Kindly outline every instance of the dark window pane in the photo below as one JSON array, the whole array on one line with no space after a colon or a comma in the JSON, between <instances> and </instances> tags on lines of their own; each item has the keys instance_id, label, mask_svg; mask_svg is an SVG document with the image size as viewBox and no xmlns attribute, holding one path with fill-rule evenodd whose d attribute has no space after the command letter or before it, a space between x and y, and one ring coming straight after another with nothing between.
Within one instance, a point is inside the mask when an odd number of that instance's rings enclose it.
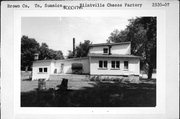
<instances>
[{"instance_id":1,"label":"dark window pane","mask_svg":"<svg viewBox=\"0 0 180 119\"><path fill-rule=\"evenodd\" d=\"M103 53L108 53L108 48L103 48Z\"/></svg>"},{"instance_id":2,"label":"dark window pane","mask_svg":"<svg viewBox=\"0 0 180 119\"><path fill-rule=\"evenodd\" d=\"M39 72L42 72L42 68L39 68Z\"/></svg>"},{"instance_id":3,"label":"dark window pane","mask_svg":"<svg viewBox=\"0 0 180 119\"><path fill-rule=\"evenodd\" d=\"M111 63L111 67L114 68L115 68L115 61L112 61Z\"/></svg>"},{"instance_id":4,"label":"dark window pane","mask_svg":"<svg viewBox=\"0 0 180 119\"><path fill-rule=\"evenodd\" d=\"M104 61L104 68L107 68L107 61Z\"/></svg>"},{"instance_id":5,"label":"dark window pane","mask_svg":"<svg viewBox=\"0 0 180 119\"><path fill-rule=\"evenodd\" d=\"M124 61L124 69L128 69L128 61Z\"/></svg>"},{"instance_id":6,"label":"dark window pane","mask_svg":"<svg viewBox=\"0 0 180 119\"><path fill-rule=\"evenodd\" d=\"M120 62L118 61L116 61L116 68L120 68Z\"/></svg>"},{"instance_id":7,"label":"dark window pane","mask_svg":"<svg viewBox=\"0 0 180 119\"><path fill-rule=\"evenodd\" d=\"M47 72L47 68L44 68L44 72Z\"/></svg>"},{"instance_id":8,"label":"dark window pane","mask_svg":"<svg viewBox=\"0 0 180 119\"><path fill-rule=\"evenodd\" d=\"M103 64L102 66L102 61L99 61L99 68L102 68Z\"/></svg>"}]
</instances>

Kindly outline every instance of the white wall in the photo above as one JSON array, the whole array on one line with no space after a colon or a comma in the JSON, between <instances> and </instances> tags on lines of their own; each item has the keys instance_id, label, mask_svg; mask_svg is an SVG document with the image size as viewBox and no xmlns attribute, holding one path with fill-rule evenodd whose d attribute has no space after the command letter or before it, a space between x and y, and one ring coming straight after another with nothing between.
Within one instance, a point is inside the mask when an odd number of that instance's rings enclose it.
<instances>
[{"instance_id":1,"label":"white wall","mask_svg":"<svg viewBox=\"0 0 180 119\"><path fill-rule=\"evenodd\" d=\"M67 73L72 73L71 67L72 65L72 63L81 63L83 66L83 73L89 73L90 71L89 65L89 61L86 57L86 59L78 59L72 60L74 59L70 60L57 60L54 65L54 70L56 68L58 73L59 73L61 69L61 65L63 62L64 66L64 73L69 74Z\"/></svg>"},{"instance_id":2,"label":"white wall","mask_svg":"<svg viewBox=\"0 0 180 119\"><path fill-rule=\"evenodd\" d=\"M32 80L37 80L41 78L45 78L46 80L49 79L50 74L54 74L54 70L57 69L57 74L59 74L61 69L61 64L64 64L64 70L63 70L65 74L72 73L72 68L71 70L72 63L81 63L83 66L83 72L81 73L86 73L87 75L90 71L89 62L88 58L84 58L80 59L77 59L73 60L75 59L67 60L55 60L47 62L45 61L40 61L33 63L33 67ZM46 68L48 69L47 73L39 73L39 68Z\"/></svg>"},{"instance_id":3,"label":"white wall","mask_svg":"<svg viewBox=\"0 0 180 119\"><path fill-rule=\"evenodd\" d=\"M90 47L89 53L94 53L103 54L103 48L108 48L108 46L97 46L99 47L95 46L97 47Z\"/></svg>"},{"instance_id":4,"label":"white wall","mask_svg":"<svg viewBox=\"0 0 180 119\"><path fill-rule=\"evenodd\" d=\"M116 45L112 46L111 51L112 54L131 54L131 52L130 49L131 51L130 46L131 48L130 44L122 44L124 45L120 44L122 45Z\"/></svg>"},{"instance_id":5,"label":"white wall","mask_svg":"<svg viewBox=\"0 0 180 119\"><path fill-rule=\"evenodd\" d=\"M95 75L127 75L131 74L138 75L140 74L140 61L139 59L131 58L92 58L91 56L90 61L90 74ZM108 66L107 70L105 69L99 69L99 60L107 60L108 62ZM112 69L111 67L111 63L112 59L114 61L120 61L120 69ZM124 70L124 61L128 61L129 62L129 66L128 70Z\"/></svg>"},{"instance_id":6,"label":"white wall","mask_svg":"<svg viewBox=\"0 0 180 119\"><path fill-rule=\"evenodd\" d=\"M49 75L51 74L51 64L53 64L49 61L50 62L42 62L44 61L40 62L39 61L35 63L33 63L32 72L32 80L37 80L41 78L45 78L46 80L49 79ZM39 73L39 68L47 68L47 70L48 68L47 73Z\"/></svg>"},{"instance_id":7,"label":"white wall","mask_svg":"<svg viewBox=\"0 0 180 119\"><path fill-rule=\"evenodd\" d=\"M131 51L130 53L131 49L130 50L131 46L130 44L120 44L118 45L113 45L111 48L111 53L114 54L131 54ZM89 53L94 53L103 54L103 48L108 48L108 46L97 46L95 47L91 47L89 51Z\"/></svg>"}]
</instances>

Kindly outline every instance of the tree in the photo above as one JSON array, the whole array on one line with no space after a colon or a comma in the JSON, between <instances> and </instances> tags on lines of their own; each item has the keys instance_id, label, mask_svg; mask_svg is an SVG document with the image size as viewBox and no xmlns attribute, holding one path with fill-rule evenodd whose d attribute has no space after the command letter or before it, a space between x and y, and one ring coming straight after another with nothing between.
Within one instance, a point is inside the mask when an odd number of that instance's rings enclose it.
<instances>
[{"instance_id":1,"label":"tree","mask_svg":"<svg viewBox=\"0 0 180 119\"><path fill-rule=\"evenodd\" d=\"M148 75L149 80L152 76L153 68L156 68L156 17L139 17L141 18L131 19L129 20L129 24L126 29L119 32L115 31L111 33L109 38L107 39L110 41L114 42L118 42L131 41L131 53L134 55L138 55L143 57L142 61L141 59L141 64L143 64L143 66L146 70Z\"/></svg>"},{"instance_id":2,"label":"tree","mask_svg":"<svg viewBox=\"0 0 180 119\"><path fill-rule=\"evenodd\" d=\"M53 59L57 60L60 59L64 59L62 51L59 50L57 51L50 49L49 50L48 59Z\"/></svg>"},{"instance_id":3,"label":"tree","mask_svg":"<svg viewBox=\"0 0 180 119\"><path fill-rule=\"evenodd\" d=\"M89 47L91 43L92 44L89 40L84 40L83 44L81 41L80 43L77 47L76 45L75 51L75 55L74 53L75 56L73 56L73 52L71 51L69 51L68 58L71 58L76 57L74 58L81 57L87 57L89 51Z\"/></svg>"},{"instance_id":4,"label":"tree","mask_svg":"<svg viewBox=\"0 0 180 119\"><path fill-rule=\"evenodd\" d=\"M28 38L28 36L22 36L21 41L21 70L27 70L25 71L30 70L31 70L32 63L34 59L34 55L37 51L38 53L39 48L39 44L36 40L32 38Z\"/></svg>"},{"instance_id":5,"label":"tree","mask_svg":"<svg viewBox=\"0 0 180 119\"><path fill-rule=\"evenodd\" d=\"M60 59L64 59L62 51L58 50L59 51L52 50L54 49L49 49L48 45L46 43L42 43L39 49L39 58L40 60L49 59L53 59L57 60Z\"/></svg>"},{"instance_id":6,"label":"tree","mask_svg":"<svg viewBox=\"0 0 180 119\"><path fill-rule=\"evenodd\" d=\"M70 50L68 50L68 54L67 58L73 58L74 56L73 57L73 52Z\"/></svg>"},{"instance_id":7,"label":"tree","mask_svg":"<svg viewBox=\"0 0 180 119\"><path fill-rule=\"evenodd\" d=\"M113 42L125 42L127 40L127 36L128 30L127 29L120 31L117 29L115 29L110 35L107 41L110 42L110 41Z\"/></svg>"},{"instance_id":8,"label":"tree","mask_svg":"<svg viewBox=\"0 0 180 119\"><path fill-rule=\"evenodd\" d=\"M49 59L48 57L49 53L49 49L47 44L46 43L42 43L40 47L39 48L39 58L40 60Z\"/></svg>"},{"instance_id":9,"label":"tree","mask_svg":"<svg viewBox=\"0 0 180 119\"><path fill-rule=\"evenodd\" d=\"M28 38L28 36L22 36L21 41L21 70L31 70L32 64L34 60L34 54L37 53L39 54L39 60L51 59L55 59L55 60L59 59L63 59L64 58L63 55L62 51L58 50L58 51L51 49L49 49L48 45L46 43L42 43L40 47L39 43L36 40L32 38Z\"/></svg>"}]
</instances>

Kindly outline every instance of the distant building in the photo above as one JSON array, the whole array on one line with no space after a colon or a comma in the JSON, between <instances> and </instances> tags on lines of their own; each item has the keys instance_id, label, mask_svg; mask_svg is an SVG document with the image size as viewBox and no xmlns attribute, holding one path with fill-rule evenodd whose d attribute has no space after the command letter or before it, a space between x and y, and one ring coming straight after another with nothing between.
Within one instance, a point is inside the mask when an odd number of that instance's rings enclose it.
<instances>
[{"instance_id":1,"label":"distant building","mask_svg":"<svg viewBox=\"0 0 180 119\"><path fill-rule=\"evenodd\" d=\"M61 76L59 75L76 74L87 75L91 77L94 76L125 76L123 77L131 76L135 76L139 77L140 73L140 57L138 56L131 55L131 43L129 42L124 42L120 43L112 43L92 44L90 47L88 57L79 58L75 58L59 60L37 60L33 62L33 68L32 66L33 71L32 76L32 80L37 80L41 78L43 78L47 80L56 79L56 77Z\"/></svg>"}]
</instances>

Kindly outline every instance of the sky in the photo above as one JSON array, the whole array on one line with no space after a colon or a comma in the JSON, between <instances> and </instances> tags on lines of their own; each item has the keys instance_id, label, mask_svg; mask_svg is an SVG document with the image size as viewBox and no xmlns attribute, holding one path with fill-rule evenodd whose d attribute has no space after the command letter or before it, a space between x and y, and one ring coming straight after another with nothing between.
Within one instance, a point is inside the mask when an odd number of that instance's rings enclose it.
<instances>
[{"instance_id":1,"label":"sky","mask_svg":"<svg viewBox=\"0 0 180 119\"><path fill-rule=\"evenodd\" d=\"M89 40L93 43L105 43L108 38L109 37L111 32L112 32L116 29L121 30L125 29L127 24L129 24L128 19L134 18L136 17L24 17L22 18L21 27L21 35L25 35L29 37L30 38L35 38L37 42L41 43L44 42L52 49L55 50L60 50L63 52L64 56L67 56L68 52L68 50L72 50L73 48L73 38L75 38L76 42L76 47L80 42L84 42L84 40Z\"/></svg>"}]
</instances>

